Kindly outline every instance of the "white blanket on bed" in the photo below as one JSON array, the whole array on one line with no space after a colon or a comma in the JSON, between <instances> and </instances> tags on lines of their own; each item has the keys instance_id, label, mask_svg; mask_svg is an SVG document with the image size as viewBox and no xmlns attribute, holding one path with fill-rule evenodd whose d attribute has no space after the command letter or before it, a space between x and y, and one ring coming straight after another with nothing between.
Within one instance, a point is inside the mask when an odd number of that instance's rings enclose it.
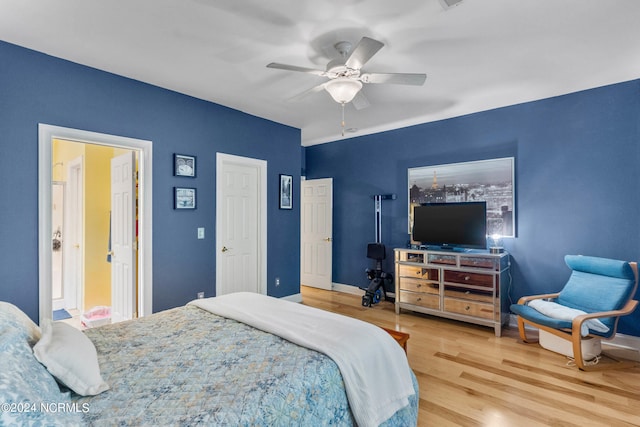
<instances>
[{"instance_id":1,"label":"white blanket on bed","mask_svg":"<svg viewBox=\"0 0 640 427\"><path fill-rule=\"evenodd\" d=\"M414 394L410 369L405 353L392 337L379 327L359 320L311 307L255 293L241 292L211 298L195 300L190 303L220 316L236 320L256 328L279 336L296 344L324 353L335 361L341 372L350 406L359 427L377 426L392 416L395 412L408 404L408 397Z\"/></svg>"}]
</instances>

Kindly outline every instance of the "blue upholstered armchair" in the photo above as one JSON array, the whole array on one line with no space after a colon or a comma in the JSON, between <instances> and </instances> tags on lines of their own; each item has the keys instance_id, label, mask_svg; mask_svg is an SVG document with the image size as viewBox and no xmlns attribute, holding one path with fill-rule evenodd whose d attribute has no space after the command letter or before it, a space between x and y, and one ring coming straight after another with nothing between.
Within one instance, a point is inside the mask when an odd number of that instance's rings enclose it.
<instances>
[{"instance_id":1,"label":"blue upholstered armchair","mask_svg":"<svg viewBox=\"0 0 640 427\"><path fill-rule=\"evenodd\" d=\"M585 256L567 255L564 260L572 272L568 281L562 290L556 293L522 297L517 304L511 305L511 311L518 315L518 326L521 339L525 342L535 342L526 337L525 323L571 342L576 365L582 370L603 369L602 365L593 366L585 364L582 355L582 338L589 336L610 339L615 335L619 317L632 313L639 302L633 299L638 285L637 263Z\"/></svg>"}]
</instances>

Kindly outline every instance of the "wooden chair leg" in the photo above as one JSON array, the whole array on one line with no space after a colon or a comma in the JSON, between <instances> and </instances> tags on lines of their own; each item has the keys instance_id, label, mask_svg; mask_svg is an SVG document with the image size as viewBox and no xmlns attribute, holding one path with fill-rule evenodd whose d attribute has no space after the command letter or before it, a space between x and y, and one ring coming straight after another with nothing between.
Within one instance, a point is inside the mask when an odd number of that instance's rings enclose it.
<instances>
[{"instance_id":1,"label":"wooden chair leg","mask_svg":"<svg viewBox=\"0 0 640 427\"><path fill-rule=\"evenodd\" d=\"M638 362L627 360L622 360L607 354L603 351L596 362L592 364L584 360L582 350L582 338L579 332L574 332L572 335L572 346L575 365L582 371L596 371L610 369L616 369L629 368L637 365ZM613 362L606 362L603 360L610 360Z\"/></svg>"},{"instance_id":2,"label":"wooden chair leg","mask_svg":"<svg viewBox=\"0 0 640 427\"><path fill-rule=\"evenodd\" d=\"M524 319L520 316L517 317L519 334L522 341L526 343L532 343L537 341L535 340L530 340L527 338Z\"/></svg>"},{"instance_id":3,"label":"wooden chair leg","mask_svg":"<svg viewBox=\"0 0 640 427\"><path fill-rule=\"evenodd\" d=\"M599 363L595 364L591 364L583 363L583 366L578 368L584 371L599 371L611 369L624 369L633 368L640 365L640 361L621 359L612 355L607 353L606 351L602 351L600 358Z\"/></svg>"},{"instance_id":4,"label":"wooden chair leg","mask_svg":"<svg viewBox=\"0 0 640 427\"><path fill-rule=\"evenodd\" d=\"M572 335L572 345L573 351L574 361L577 367L581 370L586 370L586 368L583 357L582 352L582 341L581 337L580 332L574 332Z\"/></svg>"},{"instance_id":5,"label":"wooden chair leg","mask_svg":"<svg viewBox=\"0 0 640 427\"><path fill-rule=\"evenodd\" d=\"M600 361L601 362L592 364L584 361L582 350L582 338L579 332L572 334L571 337L554 330L545 328L544 326L534 324L533 326L565 339L570 339L573 352L575 366L583 371L597 371L609 369L617 369L634 367L640 365L639 361L620 359L607 354L603 350ZM517 316L517 320L520 339L525 343L537 343L538 339L528 339L525 327L526 322L521 316ZM613 363L604 361L604 359L613 361Z\"/></svg>"}]
</instances>

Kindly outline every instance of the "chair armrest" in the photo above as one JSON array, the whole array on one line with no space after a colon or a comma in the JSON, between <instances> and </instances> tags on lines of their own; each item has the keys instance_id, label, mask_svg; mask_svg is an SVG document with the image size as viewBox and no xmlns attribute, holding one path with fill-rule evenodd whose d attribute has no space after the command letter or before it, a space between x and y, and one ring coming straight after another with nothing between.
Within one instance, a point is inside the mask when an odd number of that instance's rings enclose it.
<instances>
[{"instance_id":1,"label":"chair armrest","mask_svg":"<svg viewBox=\"0 0 640 427\"><path fill-rule=\"evenodd\" d=\"M615 310L600 312L589 313L582 315L577 316L573 319L572 324L572 332L580 334L581 326L583 322L589 319L602 318L613 317L617 317L630 314L634 311L639 301L634 300L630 300L623 308L619 310Z\"/></svg>"},{"instance_id":2,"label":"chair armrest","mask_svg":"<svg viewBox=\"0 0 640 427\"><path fill-rule=\"evenodd\" d=\"M537 299L557 298L559 295L559 293L550 293L548 294L542 294L530 296L524 296L519 299L517 303L519 305L524 305L530 301Z\"/></svg>"}]
</instances>

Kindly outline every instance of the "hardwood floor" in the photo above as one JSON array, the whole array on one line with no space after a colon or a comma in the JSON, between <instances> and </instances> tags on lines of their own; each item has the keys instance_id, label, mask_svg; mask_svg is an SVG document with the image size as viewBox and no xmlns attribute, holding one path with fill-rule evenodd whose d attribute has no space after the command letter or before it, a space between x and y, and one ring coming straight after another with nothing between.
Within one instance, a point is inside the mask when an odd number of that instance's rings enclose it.
<instances>
[{"instance_id":1,"label":"hardwood floor","mask_svg":"<svg viewBox=\"0 0 640 427\"><path fill-rule=\"evenodd\" d=\"M384 301L370 308L362 307L360 296L332 291L328 291L302 286L301 291L304 304L353 317L387 328L409 333L408 360L420 384L419 426L640 426L640 367L621 370L586 372L568 366L566 357L541 348L536 344L524 344L518 341L517 329L507 329L499 339L495 337L493 329L404 311L396 316L392 302Z\"/></svg>"}]
</instances>

